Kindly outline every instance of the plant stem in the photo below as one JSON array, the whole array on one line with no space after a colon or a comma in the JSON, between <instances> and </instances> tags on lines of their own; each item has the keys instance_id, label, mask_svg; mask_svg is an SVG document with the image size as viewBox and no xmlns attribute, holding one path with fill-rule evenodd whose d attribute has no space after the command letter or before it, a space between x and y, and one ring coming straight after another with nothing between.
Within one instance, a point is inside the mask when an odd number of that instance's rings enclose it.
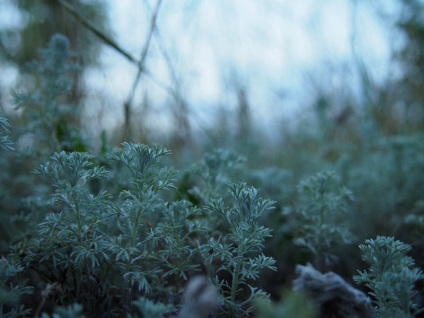
<instances>
[{"instance_id":1,"label":"plant stem","mask_svg":"<svg viewBox=\"0 0 424 318\"><path fill-rule=\"evenodd\" d=\"M78 243L81 244L82 244L82 239L81 235L82 229L81 218L79 206L78 201L75 197L76 196L72 195L73 201L74 201L76 217L77 225L77 235Z\"/></svg>"},{"instance_id":2,"label":"plant stem","mask_svg":"<svg viewBox=\"0 0 424 318\"><path fill-rule=\"evenodd\" d=\"M239 255L236 267L233 273L232 281L231 294L230 298L232 303L235 303L236 294L238 289L239 281L239 275L242 259Z\"/></svg>"},{"instance_id":3,"label":"plant stem","mask_svg":"<svg viewBox=\"0 0 424 318\"><path fill-rule=\"evenodd\" d=\"M133 231L132 232L131 243L131 247L135 247L135 244L137 237L139 222L142 210L141 208L139 209L138 209L134 223Z\"/></svg>"}]
</instances>

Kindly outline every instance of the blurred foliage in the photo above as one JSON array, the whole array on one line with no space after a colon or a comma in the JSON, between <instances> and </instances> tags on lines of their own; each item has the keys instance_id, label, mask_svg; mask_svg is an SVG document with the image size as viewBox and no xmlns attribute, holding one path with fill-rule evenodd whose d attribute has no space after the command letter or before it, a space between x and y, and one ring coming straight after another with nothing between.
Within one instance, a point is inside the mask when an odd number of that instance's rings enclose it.
<instances>
[{"instance_id":1,"label":"blurred foliage","mask_svg":"<svg viewBox=\"0 0 424 318\"><path fill-rule=\"evenodd\" d=\"M86 31L72 16L68 14L61 4L56 0L19 0L15 1L10 1L19 11L22 23L17 29L4 29L0 30L0 46L3 53L2 57L18 65L22 65L27 62L36 58L37 49L44 46L44 45L54 33L60 33L66 36L72 44L72 49L80 53L80 62L83 66L96 63L100 47L98 42L91 33ZM81 13L103 30L107 31L106 7L103 1L87 1L73 0L68 2L72 3Z\"/></svg>"},{"instance_id":2,"label":"blurred foliage","mask_svg":"<svg viewBox=\"0 0 424 318\"><path fill-rule=\"evenodd\" d=\"M305 296L299 293L291 292L286 292L283 297L283 299L281 302L272 304L264 300L257 300L257 318L273 318L277 317L286 318L292 317L303 318L311 318L315 317L315 311L307 300Z\"/></svg>"},{"instance_id":3,"label":"blurred foliage","mask_svg":"<svg viewBox=\"0 0 424 318\"><path fill-rule=\"evenodd\" d=\"M391 237L378 236L375 240L371 239L366 240L364 244L359 245L362 255L362 259L370 265L369 271L358 271L358 275L354 275L354 280L358 283L365 284L370 290L369 294L373 297L376 307L376 317L386 317L401 318L414 317L422 310L417 302L418 291L415 288L415 284L418 280L422 280L424 276L421 269L415 267L415 263L413 259L405 254L410 250L410 246Z\"/></svg>"}]
</instances>

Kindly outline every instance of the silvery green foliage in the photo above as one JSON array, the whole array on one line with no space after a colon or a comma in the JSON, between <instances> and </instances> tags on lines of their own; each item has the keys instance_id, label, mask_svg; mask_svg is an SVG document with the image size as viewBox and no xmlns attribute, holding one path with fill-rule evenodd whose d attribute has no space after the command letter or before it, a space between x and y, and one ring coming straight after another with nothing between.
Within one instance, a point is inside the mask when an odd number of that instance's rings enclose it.
<instances>
[{"instance_id":1,"label":"silvery green foliage","mask_svg":"<svg viewBox=\"0 0 424 318\"><path fill-rule=\"evenodd\" d=\"M391 231L399 226L414 208L415 203L422 199L422 190L424 186L424 178L421 177L424 170L424 138L422 133L408 135L402 135L380 138L373 141L372 145L358 149L354 152L348 154L338 163L344 182L355 194L356 217L352 219L353 227L359 233L368 237L372 235L376 228L380 231Z\"/></svg>"},{"instance_id":2,"label":"silvery green foliage","mask_svg":"<svg viewBox=\"0 0 424 318\"><path fill-rule=\"evenodd\" d=\"M77 134L76 130L71 127L78 122L78 115L79 111L77 105L72 105L67 101L73 87L73 83L72 72L78 71L79 67L73 60L76 55L70 49L69 40L64 36L60 34L55 34L51 38L46 49L40 50L40 60L27 64L27 70L37 78L37 85L28 92L14 92L14 99L17 109L22 109L24 118L26 119L26 132L32 133L33 138L37 143L34 147L34 151L42 151L43 149L47 152L52 150L57 151L61 149L72 150L76 149L81 150L82 146L80 138Z\"/></svg>"},{"instance_id":3,"label":"silvery green foliage","mask_svg":"<svg viewBox=\"0 0 424 318\"><path fill-rule=\"evenodd\" d=\"M142 318L158 318L163 317L164 314L170 311L171 307L160 302L154 302L144 297L142 297L132 303L142 314Z\"/></svg>"},{"instance_id":4,"label":"silvery green foliage","mask_svg":"<svg viewBox=\"0 0 424 318\"><path fill-rule=\"evenodd\" d=\"M293 174L291 171L283 169L276 167L267 167L265 168L255 169L251 169L248 176L249 180L249 184L251 184L261 189L261 192L269 198L278 201L278 203L287 203L293 194L295 189L292 185L293 179Z\"/></svg>"},{"instance_id":5,"label":"silvery green foliage","mask_svg":"<svg viewBox=\"0 0 424 318\"><path fill-rule=\"evenodd\" d=\"M85 153L66 153L62 151L51 156L50 161L36 169L35 173L49 177L55 192L51 196L51 204L59 207L61 211L48 214L45 219L40 225L39 232L41 239L33 241L46 251L39 261L50 259L54 265L65 265L69 262L77 268L83 269L87 266L92 269L98 266L100 262L108 261L109 257L102 247L106 244L101 228L111 214L107 205L108 195L102 191L95 195L91 194L88 187L88 183L95 178L107 178L107 171L102 167L95 167L92 162L95 156ZM72 246L72 251L69 255L66 251ZM58 243L62 247L55 247ZM44 249L50 245L51 249Z\"/></svg>"},{"instance_id":6,"label":"silvery green foliage","mask_svg":"<svg viewBox=\"0 0 424 318\"><path fill-rule=\"evenodd\" d=\"M98 303L109 284L113 284L115 292L119 298L122 314L130 310L134 291L141 291L147 294L152 292L152 283L157 288L166 281L159 274L170 275L185 278L185 273L194 267L189 263L194 254L190 249L188 233L194 234L197 228L195 223L188 220L197 214L197 210L188 203L183 201L169 204L162 199L160 192L173 188L174 171L169 168L160 168L156 166L169 151L159 146L150 147L138 144L124 143L121 149L115 148L108 155L109 160L115 161L122 165L128 172L125 176L128 182L120 192L119 197L114 198L103 189L93 192L92 183L99 180L111 178L111 174L102 166L96 165L96 158L88 153L70 152L54 153L48 162L36 169L34 173L48 177L54 190L50 199L52 210L38 226L38 235L28 241L18 244L15 251L25 264L39 272L48 283L59 283L62 288L59 299L71 299L82 304L86 310L98 310ZM178 262L172 262L173 255Z\"/></svg>"},{"instance_id":7,"label":"silvery green foliage","mask_svg":"<svg viewBox=\"0 0 424 318\"><path fill-rule=\"evenodd\" d=\"M26 308L22 305L20 305L20 297L24 295L28 295L33 293L33 287L21 285L23 282L15 284L10 281L25 269L25 268L18 264L13 263L4 258L0 258L0 316L5 318L14 317L25 317L31 314L31 310ZM10 151L14 150L13 143L8 137L10 124L6 118L0 116L0 129L4 131L4 133L0 133L0 148ZM4 306L8 306L9 310L5 313Z\"/></svg>"},{"instance_id":8,"label":"silvery green foliage","mask_svg":"<svg viewBox=\"0 0 424 318\"><path fill-rule=\"evenodd\" d=\"M41 314L41 318L85 318L85 316L83 313L83 307L79 304L75 304L65 307L59 307L55 308L54 312L51 316L45 313Z\"/></svg>"},{"instance_id":9,"label":"silvery green foliage","mask_svg":"<svg viewBox=\"0 0 424 318\"><path fill-rule=\"evenodd\" d=\"M224 300L225 304L224 309L229 315L236 314L243 315L246 310L245 306L258 297L268 297L263 291L251 285L251 282L257 280L262 269L270 269L275 270L273 258L265 256L262 252L264 240L271 235L271 230L259 224L258 219L273 207L274 202L260 197L257 189L242 184L228 184L228 192L232 198L234 203L232 207L227 207L222 199L211 200L204 206L208 213L216 213L224 219L229 227L228 232L218 237L211 237L207 243L200 246L200 251L205 261L212 264L215 259L219 259L220 263L216 271L217 274L224 272L231 276L231 280L221 280L216 276L215 281ZM237 296L247 289L250 295L245 299L241 299Z\"/></svg>"},{"instance_id":10,"label":"silvery green foliage","mask_svg":"<svg viewBox=\"0 0 424 318\"><path fill-rule=\"evenodd\" d=\"M158 192L174 188L173 182L175 177L175 170L168 168L156 168L155 165L165 156L171 152L157 144L151 148L145 145L129 143L123 143L122 149L114 148L107 158L117 161L125 167L129 173L128 188L121 191L116 223L120 233L113 240L113 250L116 255L115 260L122 271L125 281L129 286L136 285L139 290L143 290L149 294L152 290L150 281L159 279L160 270L157 265L158 257L152 250L155 242L151 227L159 221L166 207L165 203Z\"/></svg>"},{"instance_id":11,"label":"silvery green foliage","mask_svg":"<svg viewBox=\"0 0 424 318\"><path fill-rule=\"evenodd\" d=\"M234 176L245 163L245 158L242 157L233 152L222 149L216 149L211 152L206 154L200 163L196 164L189 173L190 181L195 184L188 189L189 195L193 196L195 200L202 202L206 202L210 199L219 197L225 195L226 188L226 184L234 180Z\"/></svg>"},{"instance_id":12,"label":"silvery green foliage","mask_svg":"<svg viewBox=\"0 0 424 318\"><path fill-rule=\"evenodd\" d=\"M188 274L194 272L198 269L198 265L193 261L198 251L196 241L207 233L207 226L201 221L203 214L201 210L187 201L176 201L163 207L163 217L160 222L156 226L152 228L150 237L154 243L156 252L155 253L161 263L164 270L162 278L175 277L178 285L182 286L184 281L188 280Z\"/></svg>"},{"instance_id":13,"label":"silvery green foliage","mask_svg":"<svg viewBox=\"0 0 424 318\"><path fill-rule=\"evenodd\" d=\"M295 214L298 219L298 232L299 238L297 242L305 246L312 251L316 258L327 257L331 247L334 245L342 245L350 242L351 236L346 224L348 219L349 204L353 201L353 195L351 191L346 188L337 186L335 173L330 171L324 171L301 182L298 186L298 190L300 194L299 207Z\"/></svg>"},{"instance_id":14,"label":"silvery green foliage","mask_svg":"<svg viewBox=\"0 0 424 318\"><path fill-rule=\"evenodd\" d=\"M118 161L124 165L131 173L133 179L132 180L135 186L141 190L148 188L152 188L154 190L162 190L167 189L172 186L172 177L173 172L165 169L159 170L153 172L149 170L162 159L161 158L171 153L170 151L158 145L155 145L151 148L145 145L124 142L121 148L114 148L108 156L109 159ZM165 184L162 177L167 181Z\"/></svg>"},{"instance_id":15,"label":"silvery green foliage","mask_svg":"<svg viewBox=\"0 0 424 318\"><path fill-rule=\"evenodd\" d=\"M424 229L424 200L420 200L415 203L415 204L413 213L409 214L405 217L405 223L411 225L413 225L419 229L419 234L420 232L421 234Z\"/></svg>"},{"instance_id":16,"label":"silvery green foliage","mask_svg":"<svg viewBox=\"0 0 424 318\"><path fill-rule=\"evenodd\" d=\"M370 265L369 270L360 271L353 278L355 282L363 284L370 289L369 295L374 299L374 303L376 307L376 317L387 317L400 318L413 317L419 312L418 305L413 301L418 292L414 288L414 283L418 280L424 278L422 271L414 267L415 263L413 259L405 254L411 250L410 246L392 237L379 236L375 239L367 239L364 244L359 245L362 255L362 259Z\"/></svg>"},{"instance_id":17,"label":"silvery green foliage","mask_svg":"<svg viewBox=\"0 0 424 318\"><path fill-rule=\"evenodd\" d=\"M5 317L9 318L14 317L26 317L30 314L31 310L25 309L23 305L20 305L20 297L24 295L29 295L33 293L33 287L28 286L24 286L20 284L16 284L12 283L12 279L13 279L25 269L21 266L13 263L2 257L0 260L0 317ZM9 307L8 311L3 310L5 306Z\"/></svg>"},{"instance_id":18,"label":"silvery green foliage","mask_svg":"<svg viewBox=\"0 0 424 318\"><path fill-rule=\"evenodd\" d=\"M9 139L8 134L10 134L10 129L9 131L10 126L9 121L4 117L0 116L0 148L11 151L14 150L13 146L13 142Z\"/></svg>"}]
</instances>

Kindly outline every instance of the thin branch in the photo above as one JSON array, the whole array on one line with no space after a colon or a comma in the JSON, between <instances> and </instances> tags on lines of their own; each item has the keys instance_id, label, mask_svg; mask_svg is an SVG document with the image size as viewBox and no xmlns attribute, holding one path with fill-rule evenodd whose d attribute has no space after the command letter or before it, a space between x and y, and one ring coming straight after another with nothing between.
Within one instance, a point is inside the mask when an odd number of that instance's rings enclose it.
<instances>
[{"instance_id":1,"label":"thin branch","mask_svg":"<svg viewBox=\"0 0 424 318\"><path fill-rule=\"evenodd\" d=\"M129 122L130 112L129 105L131 105L135 92L135 90L142 74L147 76L155 83L170 95L174 96L175 94L174 89L156 79L144 64L147 57L148 49L149 49L153 31L155 30L157 17L160 5L163 0L158 0L157 4L151 19L150 31L141 55L140 61L138 61L133 56L120 46L113 40L101 31L90 21L82 15L70 4L63 0L58 0L58 2L86 28L92 32L107 45L109 46L123 56L129 61L137 66L138 72L135 81L134 81L128 98L124 105L125 109L125 118L126 126Z\"/></svg>"},{"instance_id":2,"label":"thin branch","mask_svg":"<svg viewBox=\"0 0 424 318\"><path fill-rule=\"evenodd\" d=\"M150 45L153 33L156 27L156 25L157 17L162 0L158 0L158 1L152 15L151 20L150 29L147 38L146 42L142 51L140 61L138 62L138 66L139 66L137 75L135 81L134 81L128 98L127 101L128 104L131 104L135 93L135 90L137 86L140 79L141 75L145 70L144 65Z\"/></svg>"},{"instance_id":3,"label":"thin branch","mask_svg":"<svg viewBox=\"0 0 424 318\"><path fill-rule=\"evenodd\" d=\"M134 97L136 89L141 77L141 75L145 70L144 66L147 56L148 51L150 47L152 36L156 26L157 17L162 0L158 0L155 8L152 14L151 20L150 27L145 44L142 51L140 60L138 64L138 70L137 75L134 81L129 94L128 98L124 104L124 140L130 140L131 136L131 126L130 122L131 112L131 107Z\"/></svg>"},{"instance_id":4,"label":"thin branch","mask_svg":"<svg viewBox=\"0 0 424 318\"><path fill-rule=\"evenodd\" d=\"M82 25L94 33L98 37L108 45L114 49L119 53L124 56L127 60L134 64L140 69L141 61L138 61L115 42L102 32L88 20L79 13L74 7L63 0L58 0L61 5L78 20L80 21ZM166 84L162 83L156 79L148 69L144 65L144 69L141 71L160 87L166 91L167 93L172 95L172 88L168 87Z\"/></svg>"},{"instance_id":5,"label":"thin branch","mask_svg":"<svg viewBox=\"0 0 424 318\"><path fill-rule=\"evenodd\" d=\"M102 32L92 23L78 12L74 7L65 1L61 0L57 1L70 13L78 20L82 23L81 24L94 33L98 37L102 40L107 44L129 60L129 61L138 65L140 64L136 59L123 49L114 41Z\"/></svg>"}]
</instances>

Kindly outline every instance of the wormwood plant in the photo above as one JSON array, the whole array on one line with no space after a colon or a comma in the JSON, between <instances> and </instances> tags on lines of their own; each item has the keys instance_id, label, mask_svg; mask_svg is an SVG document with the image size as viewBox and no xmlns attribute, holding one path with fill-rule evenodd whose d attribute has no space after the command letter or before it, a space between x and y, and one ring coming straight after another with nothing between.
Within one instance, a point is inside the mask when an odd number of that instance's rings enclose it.
<instances>
[{"instance_id":1,"label":"wormwood plant","mask_svg":"<svg viewBox=\"0 0 424 318\"><path fill-rule=\"evenodd\" d=\"M173 187L173 181L175 177L175 171L170 168L161 168L155 169L155 165L165 156L171 152L157 144L151 148L145 145L129 143L123 143L122 149L116 148L108 155L109 159L116 161L125 167L129 171L128 188L121 191L119 205L117 209L117 226L118 234L113 241L113 248L117 263L125 280L126 290L134 284L138 285L138 289L150 293L152 289L149 280L158 282L160 271L157 261L158 256L153 253L154 242L151 230L161 218L162 211L166 209L166 205L158 192L168 190ZM131 299L131 292L130 295L124 295L128 304Z\"/></svg>"},{"instance_id":2,"label":"wormwood plant","mask_svg":"<svg viewBox=\"0 0 424 318\"><path fill-rule=\"evenodd\" d=\"M69 40L64 36L60 34L55 34L51 38L46 49L40 50L39 54L40 58L39 61L35 61L28 64L27 69L29 73L35 76L36 83L35 87L27 92L20 91L14 92L14 99L17 109L22 110L22 114L26 123L24 132L32 134L33 139L36 143L33 148L34 153L40 153L43 155L50 154L49 151L70 150L76 150L81 151L85 150L85 146L80 135L76 129L79 118L78 116L79 112L77 106L70 103L70 94L73 87L73 81L72 74L80 69L78 65L75 61L76 54L70 50Z\"/></svg>"},{"instance_id":3,"label":"wormwood plant","mask_svg":"<svg viewBox=\"0 0 424 318\"><path fill-rule=\"evenodd\" d=\"M55 308L54 313L51 315L44 313L41 316L41 318L83 318L87 317L83 314L83 308L82 306L78 304L68 306L64 307L59 307Z\"/></svg>"},{"instance_id":4,"label":"wormwood plant","mask_svg":"<svg viewBox=\"0 0 424 318\"><path fill-rule=\"evenodd\" d=\"M24 281L20 279L19 283L13 283L12 280L17 278L24 269L24 267L16 263L11 262L5 258L0 258L0 317L27 317L31 312L31 310L24 307L20 302L20 298L25 295L33 294L33 287L29 286L26 286ZM9 129L10 125L6 118L0 116L0 129L4 130L0 134L0 148L3 150L14 150L13 143L9 138L8 134L10 133Z\"/></svg>"},{"instance_id":5,"label":"wormwood plant","mask_svg":"<svg viewBox=\"0 0 424 318\"><path fill-rule=\"evenodd\" d=\"M7 230L8 226L11 222L10 223L10 219L5 210L5 201L8 196L6 184L6 181L8 181L7 168L7 159L6 152L14 150L13 143L9 138L10 130L9 131L10 125L8 119L0 115L0 179L0 198L1 206L3 210L0 214L0 248L3 240L7 241L10 236L9 232Z\"/></svg>"},{"instance_id":6,"label":"wormwood plant","mask_svg":"<svg viewBox=\"0 0 424 318\"><path fill-rule=\"evenodd\" d=\"M143 316L143 318L154 318L163 317L163 315L169 311L170 307L160 302L154 302L144 297L141 297L141 298L133 302L133 305L138 308L140 312Z\"/></svg>"},{"instance_id":7,"label":"wormwood plant","mask_svg":"<svg viewBox=\"0 0 424 318\"><path fill-rule=\"evenodd\" d=\"M192 201L204 203L213 198L224 196L226 192L226 186L242 168L246 160L242 157L235 153L224 149L216 149L205 155L201 162L196 164L187 172L182 182L182 186L180 187L180 191L186 191L188 196Z\"/></svg>"},{"instance_id":8,"label":"wormwood plant","mask_svg":"<svg viewBox=\"0 0 424 318\"><path fill-rule=\"evenodd\" d=\"M33 287L23 285L24 282L22 280L17 284L12 283L12 279L16 279L17 277L24 269L22 266L9 262L6 258L1 258L0 261L0 317L6 317L4 318L15 317L27 317L31 313L31 309L26 309L20 302L20 298L24 295L29 295L33 293Z\"/></svg>"},{"instance_id":9,"label":"wormwood plant","mask_svg":"<svg viewBox=\"0 0 424 318\"><path fill-rule=\"evenodd\" d=\"M42 281L47 285L56 284L59 291L55 301L59 304L71 304L76 301L93 314L110 308L114 297L118 298L118 310L129 311L134 290L151 291L151 282L157 282L160 269L156 261L158 257L152 255L152 248L147 245L153 240L149 234L150 228L146 223L151 215L165 207L157 192L168 188L172 185L170 179L173 174L167 169L154 170L153 166L170 151L158 146L152 148L142 145L125 143L122 149L115 149L109 154L109 158L120 162L129 170L132 177L128 188L122 190L119 199L115 199L103 189L94 193L90 190L92 182L110 177L104 166L95 166L95 157L89 153L67 152L54 153L48 162L36 169L35 173L48 177L54 190L50 199L52 210L39 225L36 237L15 246L15 256L21 259L24 265L38 273ZM112 294L109 300L107 294Z\"/></svg>"},{"instance_id":10,"label":"wormwood plant","mask_svg":"<svg viewBox=\"0 0 424 318\"><path fill-rule=\"evenodd\" d=\"M93 290L100 287L98 281L104 279L111 259L110 244L105 228L112 215L112 210L106 192L102 191L95 195L89 192L88 182L96 178L107 178L107 171L102 167L95 167L92 162L95 156L85 153L66 153L62 151L51 156L50 161L36 169L35 173L49 177L54 190L50 200L53 211L45 216L45 220L38 225L38 236L26 242L17 245L16 251L23 259L24 264L37 272L48 288L49 284L56 284L60 292L58 292L58 304L67 304L74 302L79 302L92 309L101 296L101 288L97 297L91 294Z\"/></svg>"},{"instance_id":11,"label":"wormwood plant","mask_svg":"<svg viewBox=\"0 0 424 318\"><path fill-rule=\"evenodd\" d=\"M372 298L375 305L376 317L387 317L400 318L413 317L423 310L418 310L418 305L415 301L415 297L418 293L414 288L414 283L418 280L424 278L422 271L414 266L415 264L413 259L405 254L412 248L410 246L391 237L378 236L376 239L369 239L359 246L362 253L362 259L370 265L369 270L360 271L353 278L355 282L363 284L370 289L369 293Z\"/></svg>"},{"instance_id":12,"label":"wormwood plant","mask_svg":"<svg viewBox=\"0 0 424 318\"><path fill-rule=\"evenodd\" d=\"M322 269L327 266L331 257L330 250L333 245L340 245L350 242L351 235L347 227L347 214L349 210L349 203L353 201L353 195L351 191L343 187L337 187L336 182L337 179L335 173L331 171L324 171L301 182L298 187L300 194L300 206L296 213L297 218L299 220L297 229L299 237L298 242L308 248L315 255L315 267Z\"/></svg>"},{"instance_id":13,"label":"wormwood plant","mask_svg":"<svg viewBox=\"0 0 424 318\"><path fill-rule=\"evenodd\" d=\"M219 261L216 271L215 282L218 286L225 303L224 310L229 318L235 315L243 316L249 312L247 306L252 304L253 300L259 297L268 298L267 294L250 284L258 278L261 270L266 269L276 270L274 258L265 256L262 252L264 239L271 236L270 229L260 225L257 220L273 207L274 202L269 200L260 198L258 189L241 184L228 184L228 192L234 203L233 207L227 207L222 199L214 199L205 204L205 209L210 213L216 213L225 219L229 228L228 234L210 238L207 243L200 246L200 251L206 263L213 264L215 259ZM230 279L219 279L220 274L229 274ZM241 300L238 296L247 292L248 296Z\"/></svg>"},{"instance_id":14,"label":"wormwood plant","mask_svg":"<svg viewBox=\"0 0 424 318\"><path fill-rule=\"evenodd\" d=\"M202 211L187 201L176 201L166 205L163 211L163 219L152 229L150 238L153 240L156 251L156 255L161 263L163 268L162 278L169 278L175 280L176 287L182 287L188 278L188 273L196 272L198 265L193 261L198 252L197 248L196 241L203 239L209 229L210 225L202 221L203 217Z\"/></svg>"},{"instance_id":15,"label":"wormwood plant","mask_svg":"<svg viewBox=\"0 0 424 318\"><path fill-rule=\"evenodd\" d=\"M377 233L393 233L404 230L400 227L404 220L415 208L416 202L422 199L422 190L424 186L424 180L421 176L424 169L424 139L422 133L415 134L375 137L365 136L363 141L366 145L357 148L357 150L347 154L339 163L339 169L343 178L343 183L356 194L355 203L355 217L351 223L351 229L362 237L371 237Z\"/></svg>"},{"instance_id":16,"label":"wormwood plant","mask_svg":"<svg viewBox=\"0 0 424 318\"><path fill-rule=\"evenodd\" d=\"M31 235L37 223L42 220L49 207L44 197L53 190L48 183L43 182L43 179L30 173L35 167L46 160L54 152L62 149L71 150L84 150L82 139L78 129L79 114L78 107L72 104L72 92L74 88L72 78L78 67L75 61L77 56L71 51L68 39L60 34L55 34L49 42L47 47L39 52L39 59L27 65L24 69L27 74L22 79L20 85L13 94L16 107L19 111L15 116L14 139L18 140L18 151L1 156L0 163L2 169L0 177L1 218L0 231L0 253L5 252L3 242L10 244L20 241L26 236ZM2 146L6 140L2 134Z\"/></svg>"},{"instance_id":17,"label":"wormwood plant","mask_svg":"<svg viewBox=\"0 0 424 318\"><path fill-rule=\"evenodd\" d=\"M261 254L265 237L270 237L270 230L257 222L258 218L271 208L274 202L259 198L258 190L242 184L232 184L227 187L234 202L234 208L227 208L222 199L209 201L203 210L184 200L167 203L159 193L174 188L175 170L168 168L156 167L160 160L171 152L159 146L148 147L144 145L124 143L122 147L113 149L106 157L127 170L126 182L118 182L122 188L118 198L114 198L103 189L93 192L92 182L105 179L109 185L111 174L102 166L97 166L95 157L87 153L71 152L54 153L48 162L36 169L35 173L49 178L54 190L50 199L51 211L39 225L36 237L18 244L14 248L16 259L21 260L22 264L36 272L45 286L43 293L55 286L55 302L60 305L81 303L86 313L97 314L111 309L120 314L131 312L136 294L152 294L160 298L162 292L167 293L167 299L179 296L172 293L182 287L189 273L196 271L199 266L193 261L199 249L207 263L212 264L216 258L222 259L216 273L227 272L232 276L229 280L215 278L216 282L225 300L227 313L241 314L248 312L246 307L257 296L267 297L264 293L250 284L259 277L260 270L267 268L274 269L274 260ZM204 238L211 230L207 214L218 213L227 224L217 239L212 238L206 244ZM44 300L35 314L42 313ZM238 297L241 291L248 292L248 296ZM113 304L114 300L118 303L116 308Z\"/></svg>"}]
</instances>

